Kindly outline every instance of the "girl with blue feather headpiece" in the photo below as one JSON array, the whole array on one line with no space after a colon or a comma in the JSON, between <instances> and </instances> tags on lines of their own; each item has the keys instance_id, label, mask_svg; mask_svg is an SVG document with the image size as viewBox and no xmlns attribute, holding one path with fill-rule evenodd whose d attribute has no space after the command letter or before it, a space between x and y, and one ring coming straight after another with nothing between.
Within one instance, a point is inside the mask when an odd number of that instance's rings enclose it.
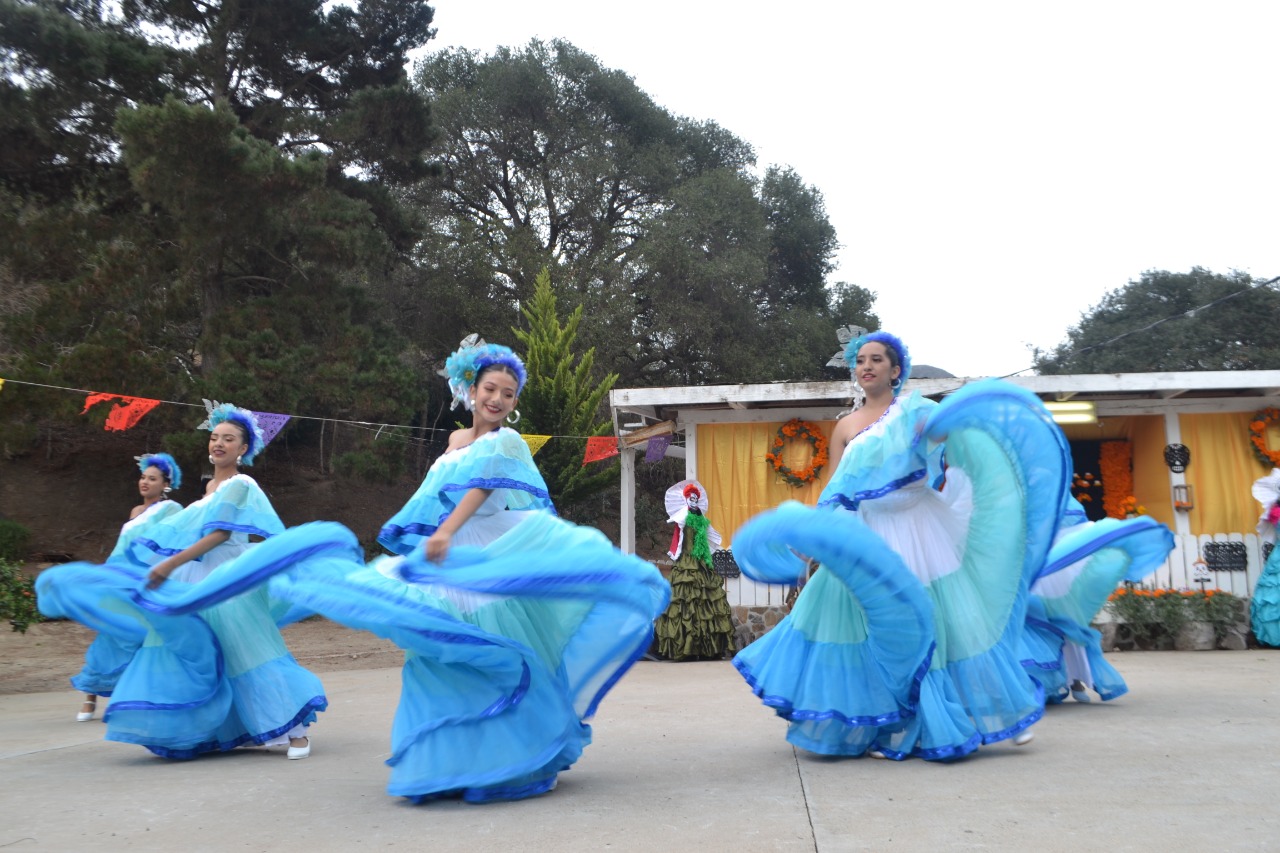
<instances>
[{"instance_id":1,"label":"girl with blue feather headpiece","mask_svg":"<svg viewBox=\"0 0 1280 853\"><path fill-rule=\"evenodd\" d=\"M172 456L166 453L151 453L136 458L139 473L138 488L142 502L133 508L107 561L126 560L129 544L149 528L180 510L182 505L168 498L170 491L180 487L182 479L180 468ZM119 678L140 644L131 640L123 640L110 633L100 633L87 649L83 669L71 679L72 685L85 694L82 706L75 718L79 723L94 719L98 696L111 696Z\"/></svg>"},{"instance_id":2,"label":"girl with blue feather headpiece","mask_svg":"<svg viewBox=\"0 0 1280 853\"><path fill-rule=\"evenodd\" d=\"M606 692L651 645L654 619L667 608L671 588L652 564L618 551L601 532L558 519L545 482L522 435L509 427L528 375L515 352L471 336L447 359L444 374L455 399L472 413L471 424L453 431L416 492L382 529L378 540L391 554L365 565L357 537L340 525L322 522L292 529L266 543L260 552L328 555L308 560L273 580L272 591L334 621L388 638L406 650L401 696L392 730L390 793L417 801L450 795L474 802L520 799L550 791L591 741L590 719Z\"/></svg>"},{"instance_id":3,"label":"girl with blue feather headpiece","mask_svg":"<svg viewBox=\"0 0 1280 853\"><path fill-rule=\"evenodd\" d=\"M854 380L866 393L866 403L838 421L830 440L831 475L814 509L790 502L750 520L734 537L734 556L744 572L757 581L793 584L804 568L796 553L817 560L821 567L805 585L786 619L736 656L735 665L763 702L789 721L788 741L820 754L952 760L1004 739L1026 745L1047 701L1040 679L1024 669L1034 583L1054 571L1065 581L1038 612L1059 636L1086 643L1087 622L1073 626L1085 609L1101 607L1096 591L1114 587L1127 571L1146 571L1172 544L1166 531L1105 525L1055 539L1073 518L1069 487L1072 468L1066 440L1035 395L998 379L970 383L938 403L902 390L911 370L910 354L900 338L876 331L851 342L845 353ZM1063 666L1061 642L1051 659L1036 660L1030 668Z\"/></svg>"},{"instance_id":4,"label":"girl with blue feather headpiece","mask_svg":"<svg viewBox=\"0 0 1280 853\"><path fill-rule=\"evenodd\" d=\"M286 746L289 759L306 758L312 750L308 727L328 704L320 680L296 662L285 647L264 581L269 572L246 578L244 558L260 548L249 537L267 539L283 532L284 526L259 484L238 468L255 460L266 442L253 412L228 404L210 404L208 453L213 473L202 498L139 533L104 568L71 563L42 574L38 581L40 609L47 615L68 616L138 646L119 677L106 720L108 740L139 744L164 757L187 758L246 745Z\"/></svg>"}]
</instances>

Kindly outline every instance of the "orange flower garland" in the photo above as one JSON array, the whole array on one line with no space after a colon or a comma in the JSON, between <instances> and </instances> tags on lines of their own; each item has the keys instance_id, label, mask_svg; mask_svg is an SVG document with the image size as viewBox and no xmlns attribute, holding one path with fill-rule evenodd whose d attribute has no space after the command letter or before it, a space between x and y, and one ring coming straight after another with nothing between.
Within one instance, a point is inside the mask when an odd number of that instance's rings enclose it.
<instances>
[{"instance_id":1,"label":"orange flower garland","mask_svg":"<svg viewBox=\"0 0 1280 853\"><path fill-rule=\"evenodd\" d=\"M772 443L772 449L764 455L777 473L791 486L800 487L814 481L828 461L828 441L815 424L794 418L784 424L778 431ZM783 462L785 443L791 438L800 438L808 441L812 448L813 454L809 465L799 470L793 470Z\"/></svg>"},{"instance_id":2,"label":"orange flower garland","mask_svg":"<svg viewBox=\"0 0 1280 853\"><path fill-rule=\"evenodd\" d=\"M1125 499L1133 493L1133 479L1131 465L1131 444L1126 441L1105 441L1101 444L1099 461L1103 491L1103 506L1108 517L1124 519L1127 515Z\"/></svg>"},{"instance_id":3,"label":"orange flower garland","mask_svg":"<svg viewBox=\"0 0 1280 853\"><path fill-rule=\"evenodd\" d=\"M1256 414L1254 419L1249 424L1251 445L1258 459L1265 465L1280 467L1280 450L1271 450L1267 445L1266 432L1269 426L1280 424L1280 410L1273 408L1268 408Z\"/></svg>"}]
</instances>

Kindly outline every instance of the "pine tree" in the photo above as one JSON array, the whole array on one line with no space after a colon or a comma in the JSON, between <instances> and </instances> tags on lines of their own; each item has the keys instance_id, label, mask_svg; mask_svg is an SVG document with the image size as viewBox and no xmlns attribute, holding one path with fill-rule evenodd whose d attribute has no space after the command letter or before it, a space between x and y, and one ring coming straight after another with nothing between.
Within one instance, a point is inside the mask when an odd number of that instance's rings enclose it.
<instances>
[{"instance_id":1,"label":"pine tree","mask_svg":"<svg viewBox=\"0 0 1280 853\"><path fill-rule=\"evenodd\" d=\"M575 309L562 326L557 313L557 299L552 289L550 273L545 267L536 277L532 302L521 310L529 329L512 329L523 348L528 378L519 403L523 415L519 425L521 432L555 436L539 453L537 462L547 482L553 500L562 514L568 514L572 507L616 482L618 463L582 465L587 436L603 436L612 430L610 420L600 418L601 403L619 377L612 373L596 384L593 379L595 349L589 349L578 359L572 350L582 315L582 306Z\"/></svg>"}]
</instances>

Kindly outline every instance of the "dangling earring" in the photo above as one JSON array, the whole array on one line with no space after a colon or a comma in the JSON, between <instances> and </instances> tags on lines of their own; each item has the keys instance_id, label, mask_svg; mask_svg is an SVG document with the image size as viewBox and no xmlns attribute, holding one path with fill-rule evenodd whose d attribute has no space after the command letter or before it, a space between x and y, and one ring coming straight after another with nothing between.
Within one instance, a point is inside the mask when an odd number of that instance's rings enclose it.
<instances>
[{"instance_id":1,"label":"dangling earring","mask_svg":"<svg viewBox=\"0 0 1280 853\"><path fill-rule=\"evenodd\" d=\"M214 464L215 460L211 453L208 457L208 460L210 464Z\"/></svg>"},{"instance_id":2,"label":"dangling earring","mask_svg":"<svg viewBox=\"0 0 1280 853\"><path fill-rule=\"evenodd\" d=\"M521 415L518 409L513 409L513 412L507 416L506 421L508 424L513 426L519 423Z\"/></svg>"},{"instance_id":3,"label":"dangling earring","mask_svg":"<svg viewBox=\"0 0 1280 853\"><path fill-rule=\"evenodd\" d=\"M236 461L238 467L241 463L243 458L243 454L241 454L237 456Z\"/></svg>"},{"instance_id":4,"label":"dangling earring","mask_svg":"<svg viewBox=\"0 0 1280 853\"><path fill-rule=\"evenodd\" d=\"M891 382L891 388L896 390L901 388L903 383L902 382L901 375Z\"/></svg>"}]
</instances>

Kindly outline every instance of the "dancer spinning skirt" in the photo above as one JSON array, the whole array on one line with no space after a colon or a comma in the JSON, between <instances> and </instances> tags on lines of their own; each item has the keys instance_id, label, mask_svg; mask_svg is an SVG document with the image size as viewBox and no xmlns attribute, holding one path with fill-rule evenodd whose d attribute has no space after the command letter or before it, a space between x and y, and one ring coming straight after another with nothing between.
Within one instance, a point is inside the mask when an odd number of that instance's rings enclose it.
<instances>
[{"instance_id":1,"label":"dancer spinning skirt","mask_svg":"<svg viewBox=\"0 0 1280 853\"><path fill-rule=\"evenodd\" d=\"M1167 527L1146 516L1124 520L1107 518L1095 523L1085 521L1084 510L1070 497L1059 534L1045 565L1030 588L1022 662L1027 673L1044 685L1047 703L1060 703L1070 696L1079 702L1090 702L1089 690L1094 690L1105 702L1129 692L1122 675L1104 658L1100 634L1090 623L1121 581L1139 582L1161 565L1173 547L1173 536Z\"/></svg>"},{"instance_id":2,"label":"dancer spinning skirt","mask_svg":"<svg viewBox=\"0 0 1280 853\"><path fill-rule=\"evenodd\" d=\"M267 571L292 560L271 555L278 548L309 556L272 581L272 593L341 623L391 639L406 650L401 696L392 731L390 793L417 801L452 795L474 802L525 798L551 790L592 739L588 720L605 694L651 643L653 620L667 607L671 588L651 564L617 551L602 533L558 519L525 440L501 422L518 418L514 406L525 379L524 366L510 349L470 339L447 362L454 394L473 412L473 427L457 430L409 503L384 526L378 540L396 555L364 565L354 536L336 524L304 525L264 544L250 559Z\"/></svg>"},{"instance_id":3,"label":"dancer spinning skirt","mask_svg":"<svg viewBox=\"0 0 1280 853\"><path fill-rule=\"evenodd\" d=\"M239 464L249 464L265 442L252 412L223 404L210 414L210 458L215 472L204 497L133 538L124 559L102 565L70 564L46 571L37 579L38 604L45 615L71 617L101 632L141 645L121 675L105 720L108 739L139 744L164 757L181 758L248 745L289 745L290 758L305 758L311 751L306 728L327 705L320 680L293 660L273 619L266 586L236 583L235 558L254 552L248 536L270 537L281 532L284 526L255 480L236 471Z\"/></svg>"},{"instance_id":4,"label":"dancer spinning skirt","mask_svg":"<svg viewBox=\"0 0 1280 853\"><path fill-rule=\"evenodd\" d=\"M1252 595L1250 606L1250 619L1252 631L1260 644L1272 647L1280 647L1280 547L1276 547L1276 533L1280 520L1280 469L1273 469L1269 475L1258 480L1253 485L1252 494L1263 506L1257 527L1261 541L1272 544L1272 549Z\"/></svg>"},{"instance_id":5,"label":"dancer spinning skirt","mask_svg":"<svg viewBox=\"0 0 1280 853\"><path fill-rule=\"evenodd\" d=\"M128 549L134 539L151 527L182 509L181 504L168 498L168 492L181 486L181 471L173 457L163 453L138 456L139 488L143 500L123 527L107 562L127 560ZM138 644L131 642L123 642L111 634L99 634L86 650L84 667L70 682L87 696L76 721L87 721L93 719L97 696L110 696L120 675L135 653Z\"/></svg>"},{"instance_id":6,"label":"dancer spinning skirt","mask_svg":"<svg viewBox=\"0 0 1280 853\"><path fill-rule=\"evenodd\" d=\"M822 754L949 760L1002 739L1029 742L1029 728L1043 713L1043 692L1021 667L1019 652L1029 583L1044 564L1066 493L1069 461L1053 434L1057 429L1035 396L998 380L968 386L939 405L915 395L897 395L911 369L906 347L893 335L877 332L852 342L845 354L867 403L840 421L831 437L834 472L815 510L791 504L750 521L734 539L735 556L746 574L764 582L793 583L804 568L798 552L821 562L784 621L735 657L735 664L759 698L789 721L788 741Z\"/></svg>"}]
</instances>

